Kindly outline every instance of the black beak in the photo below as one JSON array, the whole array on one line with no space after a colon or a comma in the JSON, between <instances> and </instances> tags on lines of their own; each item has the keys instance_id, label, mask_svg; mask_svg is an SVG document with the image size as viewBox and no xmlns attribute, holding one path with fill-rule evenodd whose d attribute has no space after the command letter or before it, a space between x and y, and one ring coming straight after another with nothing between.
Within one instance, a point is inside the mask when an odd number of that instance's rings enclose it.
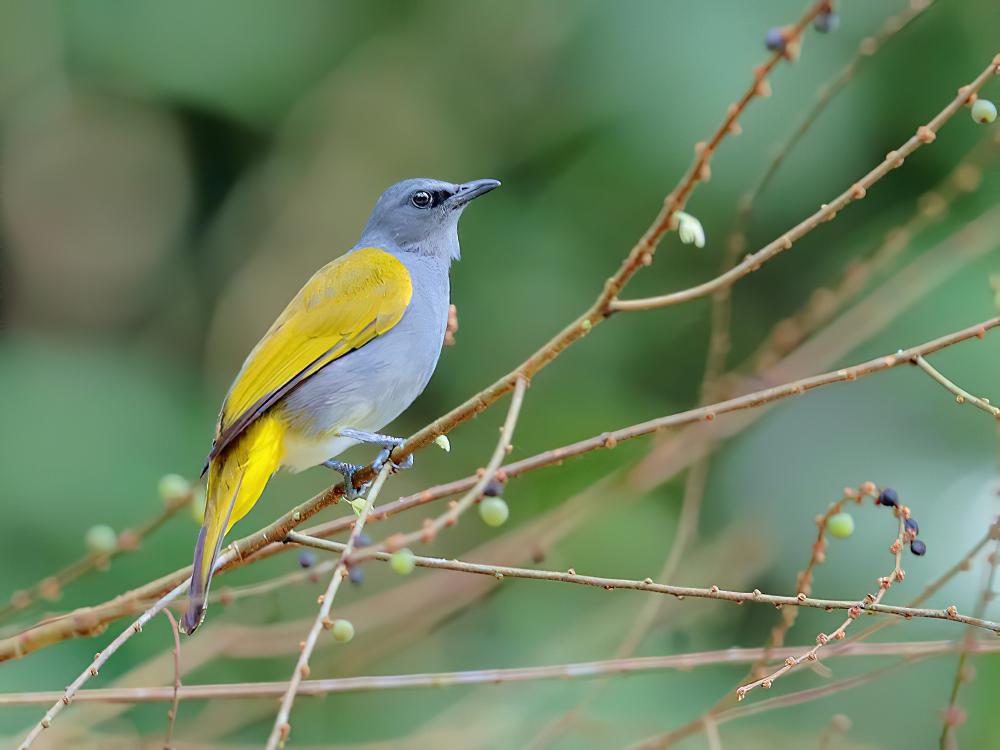
<instances>
[{"instance_id":1,"label":"black beak","mask_svg":"<svg viewBox=\"0 0 1000 750\"><path fill-rule=\"evenodd\" d=\"M500 181L492 179L482 179L465 183L458 186L459 190L446 201L453 207L460 207L466 204L472 200L500 186Z\"/></svg>"}]
</instances>

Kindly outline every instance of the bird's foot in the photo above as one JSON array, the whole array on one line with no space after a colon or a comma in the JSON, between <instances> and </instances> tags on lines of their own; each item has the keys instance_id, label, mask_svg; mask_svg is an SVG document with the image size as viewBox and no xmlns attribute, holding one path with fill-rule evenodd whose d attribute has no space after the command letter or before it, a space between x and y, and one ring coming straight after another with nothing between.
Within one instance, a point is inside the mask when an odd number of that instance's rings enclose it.
<instances>
[{"instance_id":1,"label":"bird's foot","mask_svg":"<svg viewBox=\"0 0 1000 750\"><path fill-rule=\"evenodd\" d=\"M365 482L360 488L355 487L354 480L354 475L363 468L368 468L364 465L354 464L331 459L323 463L323 465L340 473L344 477L345 491L345 499L351 503L365 493L372 482Z\"/></svg>"},{"instance_id":2,"label":"bird's foot","mask_svg":"<svg viewBox=\"0 0 1000 750\"><path fill-rule=\"evenodd\" d=\"M386 461L390 461L392 470L395 472L411 468L413 464L413 455L409 455L402 463L398 464L391 462L389 457L395 449L404 445L406 439L393 436L356 430L352 428L341 429L339 435L361 442L378 445L382 448L370 468L377 472L382 468Z\"/></svg>"}]
</instances>

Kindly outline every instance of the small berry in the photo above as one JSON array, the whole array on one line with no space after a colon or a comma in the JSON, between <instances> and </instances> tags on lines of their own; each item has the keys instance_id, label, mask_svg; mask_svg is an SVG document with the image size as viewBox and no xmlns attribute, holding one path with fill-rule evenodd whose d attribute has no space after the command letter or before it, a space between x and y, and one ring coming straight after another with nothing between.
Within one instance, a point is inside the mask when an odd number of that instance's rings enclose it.
<instances>
[{"instance_id":1,"label":"small berry","mask_svg":"<svg viewBox=\"0 0 1000 750\"><path fill-rule=\"evenodd\" d=\"M362 568L358 567L350 567L348 574L348 579L352 584L359 585L364 582L364 572Z\"/></svg>"},{"instance_id":2,"label":"small berry","mask_svg":"<svg viewBox=\"0 0 1000 750\"><path fill-rule=\"evenodd\" d=\"M192 517L196 523L201 524L204 522L206 502L206 493L204 485L200 484L193 487L193 494L190 508Z\"/></svg>"},{"instance_id":3,"label":"small berry","mask_svg":"<svg viewBox=\"0 0 1000 750\"><path fill-rule=\"evenodd\" d=\"M492 527L498 527L504 524L507 520L509 516L509 508L505 501L499 497L490 497L482 500L479 507L479 514L484 523Z\"/></svg>"},{"instance_id":4,"label":"small berry","mask_svg":"<svg viewBox=\"0 0 1000 750\"><path fill-rule=\"evenodd\" d=\"M899 498L898 494L894 489L886 487L888 488L883 489L878 499L879 504L890 507L894 507L898 506Z\"/></svg>"},{"instance_id":5,"label":"small berry","mask_svg":"<svg viewBox=\"0 0 1000 750\"><path fill-rule=\"evenodd\" d=\"M354 546L359 549L362 548L367 547L372 545L372 539L366 533L361 533L356 538Z\"/></svg>"},{"instance_id":6,"label":"small berry","mask_svg":"<svg viewBox=\"0 0 1000 750\"><path fill-rule=\"evenodd\" d=\"M838 30L840 23L840 18L838 14L831 12L818 14L814 21L814 27L818 32L825 33L832 33Z\"/></svg>"},{"instance_id":7,"label":"small berry","mask_svg":"<svg viewBox=\"0 0 1000 750\"><path fill-rule=\"evenodd\" d=\"M773 51L778 51L783 49L786 43L783 31L780 27L773 27L766 32L765 41L766 49Z\"/></svg>"},{"instance_id":8,"label":"small berry","mask_svg":"<svg viewBox=\"0 0 1000 750\"><path fill-rule=\"evenodd\" d=\"M404 548L393 553L389 560L392 570L401 575L409 575L413 570L415 566L415 557L413 552L409 548Z\"/></svg>"},{"instance_id":9,"label":"small berry","mask_svg":"<svg viewBox=\"0 0 1000 750\"><path fill-rule=\"evenodd\" d=\"M306 550L300 552L298 559L299 566L306 569L314 566L316 562L316 556L313 552Z\"/></svg>"},{"instance_id":10,"label":"small berry","mask_svg":"<svg viewBox=\"0 0 1000 750\"><path fill-rule=\"evenodd\" d=\"M836 538L845 539L851 536L855 528L854 519L849 513L841 512L831 517L827 523L827 529L831 536Z\"/></svg>"},{"instance_id":11,"label":"small berry","mask_svg":"<svg viewBox=\"0 0 1000 750\"><path fill-rule=\"evenodd\" d=\"M495 478L491 478L483 490L483 494L488 497L494 497L502 495L504 488L504 484Z\"/></svg>"},{"instance_id":12,"label":"small berry","mask_svg":"<svg viewBox=\"0 0 1000 750\"><path fill-rule=\"evenodd\" d=\"M99 554L106 554L114 551L117 547L118 538L117 535L111 527L107 525L96 525L88 529L85 535L85 542L86 546L92 553Z\"/></svg>"},{"instance_id":13,"label":"small berry","mask_svg":"<svg viewBox=\"0 0 1000 750\"><path fill-rule=\"evenodd\" d=\"M926 552L926 544L922 541L918 539L914 539L910 545L911 552L915 555L919 556L923 556Z\"/></svg>"},{"instance_id":14,"label":"small berry","mask_svg":"<svg viewBox=\"0 0 1000 750\"><path fill-rule=\"evenodd\" d=\"M158 492L163 502L169 504L180 502L187 499L190 495L192 489L191 484L187 479L178 474L167 474L160 479L158 483Z\"/></svg>"},{"instance_id":15,"label":"small berry","mask_svg":"<svg viewBox=\"0 0 1000 750\"><path fill-rule=\"evenodd\" d=\"M335 640L339 642L344 643L351 641L356 633L353 625L349 620L343 619L338 619L333 622L332 629L332 633Z\"/></svg>"},{"instance_id":16,"label":"small berry","mask_svg":"<svg viewBox=\"0 0 1000 750\"><path fill-rule=\"evenodd\" d=\"M919 526L916 520L912 518L907 518L904 523L905 530L912 532L915 537L919 534Z\"/></svg>"},{"instance_id":17,"label":"small berry","mask_svg":"<svg viewBox=\"0 0 1000 750\"><path fill-rule=\"evenodd\" d=\"M998 113L996 105L991 101L986 99L978 98L973 104L971 108L971 113L973 120L981 124L987 124L995 121Z\"/></svg>"}]
</instances>

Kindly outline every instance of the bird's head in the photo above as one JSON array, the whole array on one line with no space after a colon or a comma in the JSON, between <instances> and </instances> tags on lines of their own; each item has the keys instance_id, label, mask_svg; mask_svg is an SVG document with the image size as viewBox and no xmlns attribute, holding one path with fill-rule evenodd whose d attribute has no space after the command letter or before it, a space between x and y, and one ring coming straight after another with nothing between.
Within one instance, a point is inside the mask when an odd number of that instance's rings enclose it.
<instances>
[{"instance_id":1,"label":"bird's head","mask_svg":"<svg viewBox=\"0 0 1000 750\"><path fill-rule=\"evenodd\" d=\"M426 178L414 178L397 183L382 193L373 210L361 238L363 244L392 244L403 250L438 256L448 259L457 259L459 255L457 224L462 211L470 201L500 186L500 182L491 178L457 184Z\"/></svg>"}]
</instances>

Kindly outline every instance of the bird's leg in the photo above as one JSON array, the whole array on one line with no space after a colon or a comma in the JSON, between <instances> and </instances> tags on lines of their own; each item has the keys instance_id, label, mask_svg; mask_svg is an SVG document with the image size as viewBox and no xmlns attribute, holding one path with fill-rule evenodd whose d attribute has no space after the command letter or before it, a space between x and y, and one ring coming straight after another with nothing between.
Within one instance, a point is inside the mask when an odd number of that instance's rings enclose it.
<instances>
[{"instance_id":1,"label":"bird's leg","mask_svg":"<svg viewBox=\"0 0 1000 750\"><path fill-rule=\"evenodd\" d=\"M344 428L339 431L339 435L361 442L378 445L382 448L371 466L376 471L380 470L395 448L403 446L405 442L404 438L362 431L351 428ZM410 468L413 464L413 457L411 453L401 464L392 463L393 472Z\"/></svg>"},{"instance_id":2,"label":"bird's leg","mask_svg":"<svg viewBox=\"0 0 1000 750\"><path fill-rule=\"evenodd\" d=\"M356 488L353 481L355 473L366 467L363 465L348 463L331 459L323 462L323 465L340 473L344 477L345 491L345 499L350 503L365 493L370 482L364 484L360 489Z\"/></svg>"}]
</instances>

